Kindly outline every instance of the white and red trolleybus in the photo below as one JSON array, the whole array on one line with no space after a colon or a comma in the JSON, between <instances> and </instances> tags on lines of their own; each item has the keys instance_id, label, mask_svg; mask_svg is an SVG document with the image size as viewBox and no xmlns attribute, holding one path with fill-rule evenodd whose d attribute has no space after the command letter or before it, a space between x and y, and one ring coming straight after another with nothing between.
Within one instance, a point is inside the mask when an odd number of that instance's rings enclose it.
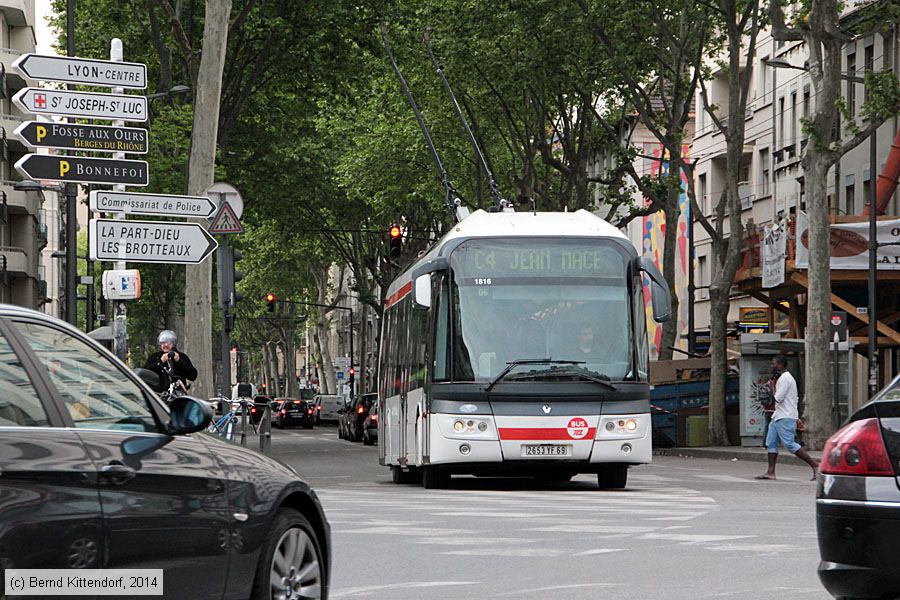
<instances>
[{"instance_id":1,"label":"white and red trolleybus","mask_svg":"<svg viewBox=\"0 0 900 600\"><path fill-rule=\"evenodd\" d=\"M452 474L521 475L565 482L577 473L596 473L601 488L625 487L628 466L651 462L651 425L648 380L648 353L642 273L649 275L655 321L669 318L669 293L655 265L640 257L626 237L608 222L584 210L570 213L485 212L478 210L460 222L391 284L387 294L382 326L379 372L379 428L380 464L390 466L395 483L421 476L426 488L446 486Z\"/></svg>"}]
</instances>

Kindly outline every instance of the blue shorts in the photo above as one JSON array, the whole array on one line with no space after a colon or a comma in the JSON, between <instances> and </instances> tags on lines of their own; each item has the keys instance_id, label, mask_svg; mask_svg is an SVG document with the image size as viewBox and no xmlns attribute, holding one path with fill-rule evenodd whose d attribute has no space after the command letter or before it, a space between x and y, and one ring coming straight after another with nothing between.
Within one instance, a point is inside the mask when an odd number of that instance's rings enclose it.
<instances>
[{"instance_id":1,"label":"blue shorts","mask_svg":"<svg viewBox=\"0 0 900 600\"><path fill-rule=\"evenodd\" d=\"M792 453L796 453L802 446L795 441L797 419L783 418L770 422L767 433L766 440L766 447L769 453L778 453L778 446L779 444L787 449Z\"/></svg>"}]
</instances>

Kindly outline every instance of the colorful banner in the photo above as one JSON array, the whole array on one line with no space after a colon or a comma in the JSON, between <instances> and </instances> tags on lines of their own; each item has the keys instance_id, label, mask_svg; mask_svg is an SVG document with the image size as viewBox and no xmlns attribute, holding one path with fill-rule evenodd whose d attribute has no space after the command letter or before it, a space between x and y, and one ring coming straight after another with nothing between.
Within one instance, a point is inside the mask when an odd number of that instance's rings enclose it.
<instances>
[{"instance_id":1,"label":"colorful banner","mask_svg":"<svg viewBox=\"0 0 900 600\"><path fill-rule=\"evenodd\" d=\"M676 292L679 299L679 311L673 318L677 318L677 333L674 347L687 350L688 303L687 299L689 240L688 224L690 217L690 205L687 192L687 176L681 172L682 192L679 198L680 216L677 225L676 254ZM662 272L664 267L662 263L666 222L664 213L660 212L642 218L642 255L651 259ZM644 143L643 148L644 155L655 157L645 159L644 174L655 176L668 173L669 167L668 158L662 145L655 143ZM659 354L662 332L662 325L653 321L650 300L649 278L644 276L644 294L651 359L655 359ZM682 153L685 158L690 157L690 146L683 146Z\"/></svg>"},{"instance_id":2,"label":"colorful banner","mask_svg":"<svg viewBox=\"0 0 900 600\"><path fill-rule=\"evenodd\" d=\"M864 222L852 223L834 224L830 225L830 264L832 269L851 270L867 270L869 262L869 222ZM809 225L807 213L799 211L797 220L796 267L800 269L809 269ZM882 270L893 270L900 269L900 245L880 246L877 255L877 269ZM879 244L900 243L900 218L891 220L878 220L877 225L877 236Z\"/></svg>"}]
</instances>

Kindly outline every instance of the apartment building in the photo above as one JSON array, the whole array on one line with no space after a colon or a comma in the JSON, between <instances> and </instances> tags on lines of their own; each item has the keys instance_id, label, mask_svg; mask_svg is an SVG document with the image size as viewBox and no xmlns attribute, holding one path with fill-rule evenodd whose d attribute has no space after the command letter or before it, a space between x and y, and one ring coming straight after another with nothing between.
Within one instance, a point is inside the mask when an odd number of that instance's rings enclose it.
<instances>
[{"instance_id":1,"label":"apartment building","mask_svg":"<svg viewBox=\"0 0 900 600\"><path fill-rule=\"evenodd\" d=\"M742 219L760 229L766 224L778 222L792 225L798 212L805 209L804 182L801 155L809 140L801 121L812 112L814 98L810 80L804 64L808 56L805 44L798 42L778 43L765 31L758 40L750 98L745 118L746 134L740 189ZM882 125L877 133L876 172L872 173L869 141L863 143L844 156L829 174L827 183L832 209L832 221L838 223L864 220L863 211L868 202L871 186L883 169L900 122L896 116ZM726 180L726 149L724 137L713 124L704 110L698 110L692 150L696 166L695 183L699 202L705 214L711 217ZM862 78L866 70L895 70L899 58L897 36L900 24L895 23L880 32L851 41L843 49L842 70L845 74ZM710 241L703 228L695 223L693 227L695 254L696 310L695 330L703 332L709 328L709 302L704 287L710 284L712 259ZM863 84L844 80L840 93L858 125L862 125L861 109L865 93ZM710 85L710 104L727 107L728 79L725 73L718 71ZM765 307L761 300L742 293L735 287L729 321L739 323L741 307ZM900 215L900 195L896 191L887 204L885 215ZM839 125L847 138L848 123ZM859 292L847 289L848 298ZM697 95L698 108L703 100Z\"/></svg>"},{"instance_id":2,"label":"apartment building","mask_svg":"<svg viewBox=\"0 0 900 600\"><path fill-rule=\"evenodd\" d=\"M0 301L35 308L44 304L47 294L46 276L48 261L42 261L42 252L47 246L49 221L54 218L54 213L48 212L43 207L43 194L39 191L22 191L14 188L14 183L20 179L13 166L18 159L29 150L12 137L12 131L28 117L13 105L12 97L18 89L37 84L14 73L10 66L22 53L35 52L35 8L33 0L0 0Z\"/></svg>"}]
</instances>

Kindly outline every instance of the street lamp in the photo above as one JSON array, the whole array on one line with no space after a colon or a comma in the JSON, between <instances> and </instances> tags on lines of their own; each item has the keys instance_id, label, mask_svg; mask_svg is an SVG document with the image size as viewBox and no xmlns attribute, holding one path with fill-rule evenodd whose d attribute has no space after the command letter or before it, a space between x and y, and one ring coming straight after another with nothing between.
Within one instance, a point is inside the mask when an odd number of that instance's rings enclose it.
<instances>
[{"instance_id":1,"label":"street lamp","mask_svg":"<svg viewBox=\"0 0 900 600\"><path fill-rule=\"evenodd\" d=\"M177 84L166 92L150 94L146 97L148 101L172 96L186 94L192 90L189 86L182 84Z\"/></svg>"},{"instance_id":2,"label":"street lamp","mask_svg":"<svg viewBox=\"0 0 900 600\"><path fill-rule=\"evenodd\" d=\"M878 372L879 366L877 344L877 297L876 293L877 253L879 245L877 237L877 192L876 188L877 152L877 127L872 130L870 137L870 188L868 209L869 223L869 232L868 291L868 304L867 308L868 326L868 370L869 374L868 385L870 399L878 392ZM775 68L784 68L808 71L808 66L796 66L781 58L763 59L765 63ZM841 73L840 77L852 84L865 84L865 78L846 73ZM836 182L835 189L837 193L838 182ZM837 138L840 139L840 131Z\"/></svg>"}]
</instances>

